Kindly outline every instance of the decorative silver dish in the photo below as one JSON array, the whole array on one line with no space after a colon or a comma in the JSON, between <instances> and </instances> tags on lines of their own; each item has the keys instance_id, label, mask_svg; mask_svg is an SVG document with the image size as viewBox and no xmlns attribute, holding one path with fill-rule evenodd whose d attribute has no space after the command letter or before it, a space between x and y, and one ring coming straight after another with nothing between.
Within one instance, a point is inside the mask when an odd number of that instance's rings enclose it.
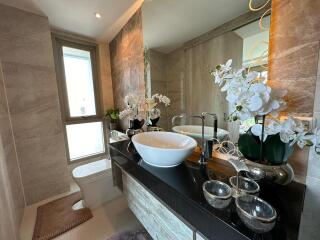
<instances>
[{"instance_id":1,"label":"decorative silver dish","mask_svg":"<svg viewBox=\"0 0 320 240\"><path fill-rule=\"evenodd\" d=\"M236 196L245 194L258 195L260 190L260 188L259 186L254 180L240 176L231 176L229 180L230 183L236 193Z\"/></svg>"},{"instance_id":2,"label":"decorative silver dish","mask_svg":"<svg viewBox=\"0 0 320 240\"><path fill-rule=\"evenodd\" d=\"M243 195L236 198L235 200L237 212L240 218L245 225L249 228L255 232L260 233L265 233L271 231L275 225L277 214L275 209L268 203L260 198L256 196L250 195Z\"/></svg>"},{"instance_id":3,"label":"decorative silver dish","mask_svg":"<svg viewBox=\"0 0 320 240\"><path fill-rule=\"evenodd\" d=\"M249 172L246 172L246 176L251 179L257 182L258 182L266 177L266 173L263 169L256 167L252 167L254 168L248 168L250 169Z\"/></svg>"},{"instance_id":4,"label":"decorative silver dish","mask_svg":"<svg viewBox=\"0 0 320 240\"><path fill-rule=\"evenodd\" d=\"M214 180L209 180L204 183L202 187L203 189L204 195L209 204L215 208L220 209L222 209L226 207L230 204L232 195L232 191L230 187L226 184L220 181Z\"/></svg>"}]
</instances>

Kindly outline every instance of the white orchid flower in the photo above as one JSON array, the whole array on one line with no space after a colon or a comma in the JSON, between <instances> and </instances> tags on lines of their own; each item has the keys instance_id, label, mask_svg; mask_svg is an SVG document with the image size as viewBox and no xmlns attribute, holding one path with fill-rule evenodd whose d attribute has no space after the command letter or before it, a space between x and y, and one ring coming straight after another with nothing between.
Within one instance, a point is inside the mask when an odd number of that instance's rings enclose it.
<instances>
[{"instance_id":1,"label":"white orchid flower","mask_svg":"<svg viewBox=\"0 0 320 240\"><path fill-rule=\"evenodd\" d=\"M221 69L221 71L226 72L228 72L233 68L231 67L232 63L232 59L230 59L225 63L227 64L222 64L220 65Z\"/></svg>"},{"instance_id":2,"label":"white orchid flower","mask_svg":"<svg viewBox=\"0 0 320 240\"><path fill-rule=\"evenodd\" d=\"M235 121L239 119L243 121L258 115L262 116L270 114L275 117L279 115L279 112L285 108L286 104L283 98L287 92L286 90L276 89L271 89L263 77L259 77L259 72L252 72L246 73L245 69L232 70L232 60L230 59L224 64L218 65L215 71L211 73L214 77L214 81L220 87L222 92L226 92L226 100L230 103L231 111L229 118ZM301 147L307 144L310 144L310 140L306 139L306 135L302 122L296 119L290 117L283 121L272 119L266 119L264 137L263 141L265 141L268 135L272 135L279 134L282 142L292 145L296 143ZM251 130L254 135L261 137L262 125L254 125Z\"/></svg>"},{"instance_id":3,"label":"white orchid flower","mask_svg":"<svg viewBox=\"0 0 320 240\"><path fill-rule=\"evenodd\" d=\"M122 119L128 117L129 117L133 114L133 110L131 109L126 109L122 111L119 113L119 118Z\"/></svg>"},{"instance_id":4,"label":"white orchid flower","mask_svg":"<svg viewBox=\"0 0 320 240\"><path fill-rule=\"evenodd\" d=\"M248 109L250 109L250 111L255 112L259 111L263 105L263 101L261 97L257 94L253 94L248 100Z\"/></svg>"},{"instance_id":5,"label":"white orchid flower","mask_svg":"<svg viewBox=\"0 0 320 240\"><path fill-rule=\"evenodd\" d=\"M269 87L264 80L264 78L259 78L259 72L252 72L246 73L244 69L239 69L235 71L232 71L232 60L228 60L225 64L220 64L212 74L215 78L215 83L221 87L221 91L226 93L226 100L235 108L231 115L230 119L237 120L237 119L246 120L246 118L250 118L257 115L264 115L271 114L275 116L284 108L285 104L284 100L281 98L284 96L283 91L274 90Z\"/></svg>"},{"instance_id":6,"label":"white orchid flower","mask_svg":"<svg viewBox=\"0 0 320 240\"><path fill-rule=\"evenodd\" d=\"M282 127L281 126L281 122L277 120L271 119L266 119L265 124L265 130L268 135L274 135L278 133L280 133Z\"/></svg>"},{"instance_id":7,"label":"white orchid flower","mask_svg":"<svg viewBox=\"0 0 320 240\"><path fill-rule=\"evenodd\" d=\"M121 111L119 114L120 119L122 119L128 117L131 119L137 119L139 114L139 108L142 102L142 98L137 95L132 94L128 94L130 95L125 96L124 100L125 106L125 110Z\"/></svg>"},{"instance_id":8,"label":"white orchid flower","mask_svg":"<svg viewBox=\"0 0 320 240\"><path fill-rule=\"evenodd\" d=\"M258 77L259 73L255 71L251 72L249 72L246 77L246 81L249 83L253 82Z\"/></svg>"},{"instance_id":9,"label":"white orchid flower","mask_svg":"<svg viewBox=\"0 0 320 240\"><path fill-rule=\"evenodd\" d=\"M253 135L259 137L259 138L261 142L262 132L262 124L256 124L251 127L251 131ZM263 141L264 143L267 138L269 134L268 133L266 130L265 128Z\"/></svg>"},{"instance_id":10,"label":"white orchid flower","mask_svg":"<svg viewBox=\"0 0 320 240\"><path fill-rule=\"evenodd\" d=\"M154 98L146 98L145 100L146 106L146 110L149 111L153 109L153 108L157 106L157 104Z\"/></svg>"},{"instance_id":11,"label":"white orchid flower","mask_svg":"<svg viewBox=\"0 0 320 240\"><path fill-rule=\"evenodd\" d=\"M149 120L147 121L150 121L150 119L154 119L160 117L161 113L161 111L157 108L156 107L159 103L163 103L166 107L170 105L171 101L167 96L160 94L156 93L149 98L145 98L145 109L149 117ZM152 123L150 122L149 122L147 123Z\"/></svg>"}]
</instances>

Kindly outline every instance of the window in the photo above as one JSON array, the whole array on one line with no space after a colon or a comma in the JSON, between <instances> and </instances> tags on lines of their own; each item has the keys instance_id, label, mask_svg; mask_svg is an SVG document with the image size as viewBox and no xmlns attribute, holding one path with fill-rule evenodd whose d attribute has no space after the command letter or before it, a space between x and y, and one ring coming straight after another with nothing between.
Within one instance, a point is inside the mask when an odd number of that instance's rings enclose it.
<instances>
[{"instance_id":1,"label":"window","mask_svg":"<svg viewBox=\"0 0 320 240\"><path fill-rule=\"evenodd\" d=\"M85 44L68 40L54 36L55 56L60 100L62 108L62 116L64 123L68 157L69 162L78 160L82 160L94 157L105 153L104 129L100 107L100 101L98 87L96 61L96 44Z\"/></svg>"},{"instance_id":2,"label":"window","mask_svg":"<svg viewBox=\"0 0 320 240\"><path fill-rule=\"evenodd\" d=\"M70 112L70 117L76 117L89 116L96 115L95 98L93 82L90 52L73 48L62 46L65 76L69 108Z\"/></svg>"},{"instance_id":3,"label":"window","mask_svg":"<svg viewBox=\"0 0 320 240\"><path fill-rule=\"evenodd\" d=\"M101 122L89 122L91 123L71 124L66 126L67 135L69 150L70 159L73 160L92 155L96 153L104 153L103 128Z\"/></svg>"}]
</instances>

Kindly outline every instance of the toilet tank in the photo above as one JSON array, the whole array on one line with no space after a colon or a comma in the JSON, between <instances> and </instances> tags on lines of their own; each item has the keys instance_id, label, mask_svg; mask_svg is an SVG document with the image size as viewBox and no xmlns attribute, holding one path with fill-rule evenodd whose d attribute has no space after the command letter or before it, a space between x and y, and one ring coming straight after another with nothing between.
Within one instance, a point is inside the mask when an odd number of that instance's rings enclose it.
<instances>
[{"instance_id":1,"label":"toilet tank","mask_svg":"<svg viewBox=\"0 0 320 240\"><path fill-rule=\"evenodd\" d=\"M111 161L107 159L97 161L93 162L76 167L72 172L73 177L76 182L79 186L81 190L85 206L91 208L89 209L94 209L99 207L105 203L114 199L120 196L121 192L118 188L113 186L112 176Z\"/></svg>"}]
</instances>

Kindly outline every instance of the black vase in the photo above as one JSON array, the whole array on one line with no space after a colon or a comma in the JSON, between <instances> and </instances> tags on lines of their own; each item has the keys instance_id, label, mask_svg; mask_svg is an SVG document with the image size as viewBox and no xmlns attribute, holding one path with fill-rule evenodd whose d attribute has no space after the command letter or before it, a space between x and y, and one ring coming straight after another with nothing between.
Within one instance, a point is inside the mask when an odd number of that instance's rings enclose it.
<instances>
[{"instance_id":1,"label":"black vase","mask_svg":"<svg viewBox=\"0 0 320 240\"><path fill-rule=\"evenodd\" d=\"M152 119L150 119L151 123L152 128L153 127L157 127L157 124L160 118L159 116L158 118Z\"/></svg>"},{"instance_id":2,"label":"black vase","mask_svg":"<svg viewBox=\"0 0 320 240\"><path fill-rule=\"evenodd\" d=\"M269 165L279 165L286 164L290 156L293 152L293 147L288 143L283 143L280 138L279 133L274 135L269 135L263 144L264 144L263 159ZM240 151L244 156L246 158L252 161L256 162L260 162L260 148L261 142L258 137L253 135L249 128L246 134L241 134L238 142L238 146Z\"/></svg>"},{"instance_id":3,"label":"black vase","mask_svg":"<svg viewBox=\"0 0 320 240\"><path fill-rule=\"evenodd\" d=\"M142 128L144 124L144 119L141 120L135 119L129 121L129 127L126 132L127 135L131 140L132 136L133 136L139 133L143 132Z\"/></svg>"},{"instance_id":4,"label":"black vase","mask_svg":"<svg viewBox=\"0 0 320 240\"><path fill-rule=\"evenodd\" d=\"M133 129L135 130L140 129L142 128L144 123L144 119L141 120L135 119L131 120L129 122L129 129Z\"/></svg>"}]
</instances>

